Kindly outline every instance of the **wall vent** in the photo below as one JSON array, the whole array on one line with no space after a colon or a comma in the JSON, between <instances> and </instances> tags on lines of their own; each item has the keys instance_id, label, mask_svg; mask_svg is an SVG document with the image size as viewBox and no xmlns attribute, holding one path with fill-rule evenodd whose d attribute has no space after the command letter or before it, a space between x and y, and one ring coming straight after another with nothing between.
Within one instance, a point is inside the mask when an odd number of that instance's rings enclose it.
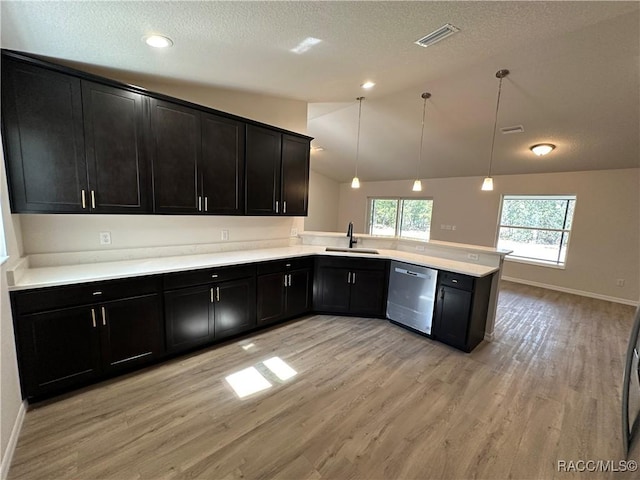
<instances>
[{"instance_id":1,"label":"wall vent","mask_svg":"<svg viewBox=\"0 0 640 480\"><path fill-rule=\"evenodd\" d=\"M500 130L502 134L523 133L524 129L522 125L515 125L517 126L504 127L500 129Z\"/></svg>"},{"instance_id":2,"label":"wall vent","mask_svg":"<svg viewBox=\"0 0 640 480\"><path fill-rule=\"evenodd\" d=\"M414 42L416 44L423 47L428 47L459 31L460 29L450 24L446 24Z\"/></svg>"}]
</instances>

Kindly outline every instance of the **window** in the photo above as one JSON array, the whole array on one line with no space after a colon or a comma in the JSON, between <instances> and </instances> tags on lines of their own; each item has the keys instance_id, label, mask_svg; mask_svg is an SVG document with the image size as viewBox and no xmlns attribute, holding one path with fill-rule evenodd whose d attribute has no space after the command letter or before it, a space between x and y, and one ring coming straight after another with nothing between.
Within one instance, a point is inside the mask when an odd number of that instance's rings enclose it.
<instances>
[{"instance_id":1,"label":"window","mask_svg":"<svg viewBox=\"0 0 640 480\"><path fill-rule=\"evenodd\" d=\"M429 240L433 199L379 198L369 198L369 231L370 235L387 236L398 236L402 238L425 240Z\"/></svg>"},{"instance_id":2,"label":"window","mask_svg":"<svg viewBox=\"0 0 640 480\"><path fill-rule=\"evenodd\" d=\"M507 195L503 197L497 247L503 249L514 250L507 258L527 261L549 265L564 266L566 257L576 200L576 196L515 196Z\"/></svg>"}]
</instances>

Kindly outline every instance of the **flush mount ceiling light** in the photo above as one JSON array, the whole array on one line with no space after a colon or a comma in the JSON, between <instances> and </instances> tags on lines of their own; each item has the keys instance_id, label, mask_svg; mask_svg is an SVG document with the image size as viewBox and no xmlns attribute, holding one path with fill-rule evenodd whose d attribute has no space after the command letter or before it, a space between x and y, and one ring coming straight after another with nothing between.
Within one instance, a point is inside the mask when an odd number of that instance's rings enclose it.
<instances>
[{"instance_id":1,"label":"flush mount ceiling light","mask_svg":"<svg viewBox=\"0 0 640 480\"><path fill-rule=\"evenodd\" d=\"M169 37L158 35L150 35L143 37L143 39L147 45L156 48L165 48L173 46L173 41Z\"/></svg>"},{"instance_id":2,"label":"flush mount ceiling light","mask_svg":"<svg viewBox=\"0 0 640 480\"><path fill-rule=\"evenodd\" d=\"M483 182L481 189L484 191L493 191L493 180L491 176L491 169L493 157L496 134L498 116L501 92L503 78L509 74L509 70L505 69L502 69L496 72L496 76L499 80L499 83L495 115L493 132L489 166L488 173Z\"/></svg>"},{"instance_id":3,"label":"flush mount ceiling light","mask_svg":"<svg viewBox=\"0 0 640 480\"><path fill-rule=\"evenodd\" d=\"M312 37L308 37L303 40L295 47L290 50L292 53L300 54L304 53L316 45L322 42L323 40Z\"/></svg>"},{"instance_id":4,"label":"flush mount ceiling light","mask_svg":"<svg viewBox=\"0 0 640 480\"><path fill-rule=\"evenodd\" d=\"M365 83L361 84L361 88L366 89L371 89L374 85L375 87L375 83L371 81L366 81Z\"/></svg>"},{"instance_id":5,"label":"flush mount ceiling light","mask_svg":"<svg viewBox=\"0 0 640 480\"><path fill-rule=\"evenodd\" d=\"M450 24L446 24L436 30L417 40L413 43L423 47L428 47L450 36L459 31L460 29Z\"/></svg>"},{"instance_id":6,"label":"flush mount ceiling light","mask_svg":"<svg viewBox=\"0 0 640 480\"><path fill-rule=\"evenodd\" d=\"M538 144L531 146L530 149L534 154L538 156L542 156L546 155L556 148L556 146L552 144Z\"/></svg>"},{"instance_id":7,"label":"flush mount ceiling light","mask_svg":"<svg viewBox=\"0 0 640 480\"><path fill-rule=\"evenodd\" d=\"M361 120L362 102L364 99L364 97L359 97L356 99L359 103L358 127L357 130L356 153L355 164L355 174L352 180L351 186L354 190L360 188L360 182L358 176L358 168L359 150L360 130L361 124Z\"/></svg>"},{"instance_id":8,"label":"flush mount ceiling light","mask_svg":"<svg viewBox=\"0 0 640 480\"><path fill-rule=\"evenodd\" d=\"M431 93L425 92L420 95L423 100L423 111L421 129L421 134L419 151L419 155L417 165L416 174L416 178L412 187L412 191L422 191L422 186L420 178L420 168L422 161L423 140L424 136L424 124L426 108L426 101L431 97Z\"/></svg>"}]
</instances>

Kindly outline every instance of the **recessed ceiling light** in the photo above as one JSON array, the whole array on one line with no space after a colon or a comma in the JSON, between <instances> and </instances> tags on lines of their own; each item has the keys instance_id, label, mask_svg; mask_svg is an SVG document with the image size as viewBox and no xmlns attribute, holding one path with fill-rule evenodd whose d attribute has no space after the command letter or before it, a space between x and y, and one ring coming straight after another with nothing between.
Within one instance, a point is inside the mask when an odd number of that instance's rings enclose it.
<instances>
[{"instance_id":1,"label":"recessed ceiling light","mask_svg":"<svg viewBox=\"0 0 640 480\"><path fill-rule=\"evenodd\" d=\"M371 81L366 81L365 83L361 84L361 88L368 89L373 88L371 87L375 86L375 83Z\"/></svg>"},{"instance_id":2,"label":"recessed ceiling light","mask_svg":"<svg viewBox=\"0 0 640 480\"><path fill-rule=\"evenodd\" d=\"M538 144L530 147L530 149L535 155L540 156L546 155L556 148L555 145L551 144Z\"/></svg>"},{"instance_id":3,"label":"recessed ceiling light","mask_svg":"<svg viewBox=\"0 0 640 480\"><path fill-rule=\"evenodd\" d=\"M165 48L169 47L173 45L173 41L169 37L158 35L149 35L149 36L142 37L146 44L152 47L157 48Z\"/></svg>"}]
</instances>

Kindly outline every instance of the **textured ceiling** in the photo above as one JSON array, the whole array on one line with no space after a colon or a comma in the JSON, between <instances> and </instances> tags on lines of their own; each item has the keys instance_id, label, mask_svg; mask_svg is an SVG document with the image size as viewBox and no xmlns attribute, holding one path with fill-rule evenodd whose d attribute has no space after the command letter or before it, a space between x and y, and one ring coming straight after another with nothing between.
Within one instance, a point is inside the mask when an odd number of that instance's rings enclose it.
<instances>
[{"instance_id":1,"label":"textured ceiling","mask_svg":"<svg viewBox=\"0 0 640 480\"><path fill-rule=\"evenodd\" d=\"M301 99L310 103L308 133L326 150L312 153L312 168L342 182L353 176L359 85L369 78L377 83L363 104L359 175L363 181L411 178L416 175L422 104L420 93L426 90L434 95L428 102L421 177L485 175L488 165L497 83L494 72L503 67L512 71L504 82L499 127L522 124L526 133L498 136L493 173L525 173L631 167L639 165L640 19L638 2L134 2L15 2L3 0L0 4L2 47L79 63L168 78ZM412 42L446 23L453 23L461 32L425 50ZM175 46L164 51L151 51L140 39L148 33L162 33L174 39ZM527 150L530 145L549 140L559 147L547 157L537 158ZM323 41L302 55L290 51L309 35Z\"/></svg>"}]
</instances>

